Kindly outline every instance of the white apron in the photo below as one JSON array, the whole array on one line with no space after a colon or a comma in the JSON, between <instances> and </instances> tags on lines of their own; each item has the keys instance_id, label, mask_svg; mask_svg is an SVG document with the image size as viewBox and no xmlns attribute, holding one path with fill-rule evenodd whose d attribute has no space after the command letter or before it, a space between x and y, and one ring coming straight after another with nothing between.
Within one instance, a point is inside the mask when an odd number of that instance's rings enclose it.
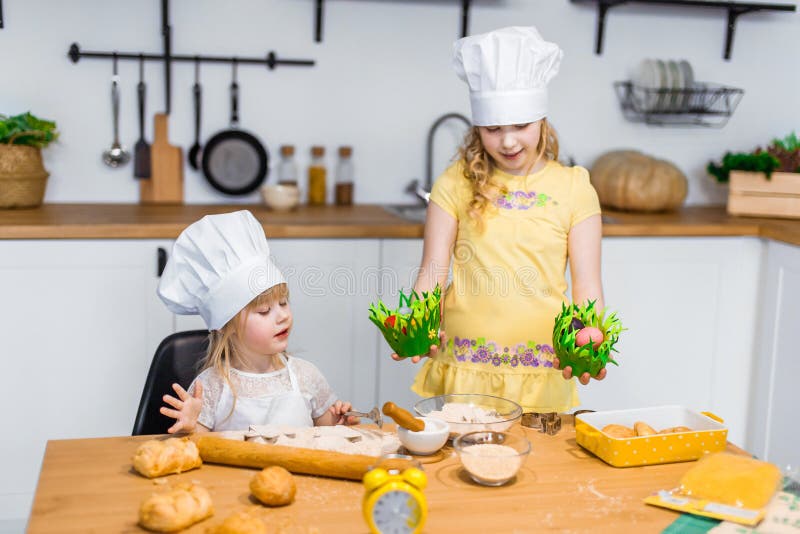
<instances>
[{"instance_id":1,"label":"white apron","mask_svg":"<svg viewBox=\"0 0 800 534\"><path fill-rule=\"evenodd\" d=\"M309 427L313 426L310 400L304 397L300 390L296 376L288 360L284 355L280 355L289 376L291 387L290 391L253 398L244 398L240 396L236 399L235 408L232 414L228 417L234 404L233 394L227 382L223 382L223 390L215 412L215 422L214 431L237 430L247 430L250 425L258 425L277 424L298 427Z\"/></svg>"}]
</instances>

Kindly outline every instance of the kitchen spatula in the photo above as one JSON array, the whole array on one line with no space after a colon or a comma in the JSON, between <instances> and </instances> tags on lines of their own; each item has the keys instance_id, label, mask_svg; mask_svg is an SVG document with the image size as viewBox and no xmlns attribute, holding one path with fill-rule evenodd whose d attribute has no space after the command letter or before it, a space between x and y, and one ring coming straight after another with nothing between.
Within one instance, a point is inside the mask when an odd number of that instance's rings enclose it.
<instances>
[{"instance_id":1,"label":"kitchen spatula","mask_svg":"<svg viewBox=\"0 0 800 534\"><path fill-rule=\"evenodd\" d=\"M140 136L134 146L134 177L141 179L146 179L151 177L151 150L150 145L144 140L144 123L146 86L143 77L143 60L140 58L140 80L137 86L138 107Z\"/></svg>"}]
</instances>

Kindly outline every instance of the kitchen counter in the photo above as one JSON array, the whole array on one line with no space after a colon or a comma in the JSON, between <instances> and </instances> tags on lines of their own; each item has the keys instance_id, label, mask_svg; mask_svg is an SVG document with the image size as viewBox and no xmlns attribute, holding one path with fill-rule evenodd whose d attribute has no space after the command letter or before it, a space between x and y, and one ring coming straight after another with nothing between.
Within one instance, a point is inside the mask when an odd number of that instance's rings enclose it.
<instances>
[{"instance_id":1,"label":"kitchen counter","mask_svg":"<svg viewBox=\"0 0 800 534\"><path fill-rule=\"evenodd\" d=\"M359 205L348 207L325 206L321 207L302 206L293 212L273 212L261 205L205 205L145 206L137 204L46 204L39 208L27 210L0 210L0 239L175 239L186 226L204 215L248 208L264 225L265 231L270 238L422 238L424 225L391 214L378 205ZM723 207L687 207L674 213L644 214L604 211L603 236L755 236L800 246L800 220L734 217L727 214Z\"/></svg>"},{"instance_id":2,"label":"kitchen counter","mask_svg":"<svg viewBox=\"0 0 800 534\"><path fill-rule=\"evenodd\" d=\"M693 463L678 463L629 468L612 468L577 445L571 417L565 415L562 430L553 437L517 425L511 432L524 432L532 443L532 452L514 481L502 487L483 487L471 482L456 456L446 455L442 461L423 464L429 481L425 493L429 506L429 517L424 532L539 532L543 531L598 532L659 532L678 518L678 513L643 504L642 499L656 490L676 487L681 477ZM133 473L130 460L137 446L148 436L110 438L48 441L27 533L142 532L136 525L139 502L151 494L180 482L196 481L209 489L216 510L213 517L185 531L204 532L233 512L253 507L247 484L257 470L207 464L195 470L161 479L161 484ZM262 518L282 532L367 532L361 513L362 485L357 482L297 475L297 500L287 507L270 509L255 507ZM741 449L728 445L729 450L742 454Z\"/></svg>"}]
</instances>

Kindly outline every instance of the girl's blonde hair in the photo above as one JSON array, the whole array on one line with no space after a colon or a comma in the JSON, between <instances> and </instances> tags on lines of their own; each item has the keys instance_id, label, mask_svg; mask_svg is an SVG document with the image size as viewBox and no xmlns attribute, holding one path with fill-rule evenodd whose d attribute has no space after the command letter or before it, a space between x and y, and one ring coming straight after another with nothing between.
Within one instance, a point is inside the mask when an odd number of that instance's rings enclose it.
<instances>
[{"instance_id":1,"label":"girl's blonde hair","mask_svg":"<svg viewBox=\"0 0 800 534\"><path fill-rule=\"evenodd\" d=\"M467 134L459 153L463 166L463 175L470 183L472 190L472 197L469 204L468 213L481 232L484 226L483 216L489 207L499 195L507 193L505 187L494 182L491 178L495 168L495 164L483 145L480 135L479 127L473 126ZM539 140L537 144L537 162L542 156L549 160L557 160L559 153L559 145L556 131L545 117L541 123Z\"/></svg>"},{"instance_id":2,"label":"girl's blonde hair","mask_svg":"<svg viewBox=\"0 0 800 534\"><path fill-rule=\"evenodd\" d=\"M232 365L241 349L241 342L240 333L244 331L247 319L248 313L256 308L284 300L288 300L289 293L287 283L282 283L268 289L257 296L219 330L212 330L209 334L209 344L206 356L203 361L202 370L212 368L225 380L232 392L234 401L231 411L226 418L231 416L235 407L237 396L236 390L230 379L230 370Z\"/></svg>"}]
</instances>

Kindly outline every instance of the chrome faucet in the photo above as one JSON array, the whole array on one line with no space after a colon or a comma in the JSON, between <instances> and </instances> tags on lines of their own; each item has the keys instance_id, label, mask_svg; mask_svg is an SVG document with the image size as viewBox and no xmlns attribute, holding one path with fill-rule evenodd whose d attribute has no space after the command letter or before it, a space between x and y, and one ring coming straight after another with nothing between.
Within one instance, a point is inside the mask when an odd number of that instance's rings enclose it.
<instances>
[{"instance_id":1,"label":"chrome faucet","mask_svg":"<svg viewBox=\"0 0 800 534\"><path fill-rule=\"evenodd\" d=\"M426 172L424 184L420 184L418 180L414 180L406 187L406 192L415 195L423 202L428 203L432 187L433 161L433 142L435 134L440 125L450 119L457 119L463 122L468 127L473 126L468 118L458 113L452 112L441 116L435 120L428 132L426 147Z\"/></svg>"}]
</instances>

